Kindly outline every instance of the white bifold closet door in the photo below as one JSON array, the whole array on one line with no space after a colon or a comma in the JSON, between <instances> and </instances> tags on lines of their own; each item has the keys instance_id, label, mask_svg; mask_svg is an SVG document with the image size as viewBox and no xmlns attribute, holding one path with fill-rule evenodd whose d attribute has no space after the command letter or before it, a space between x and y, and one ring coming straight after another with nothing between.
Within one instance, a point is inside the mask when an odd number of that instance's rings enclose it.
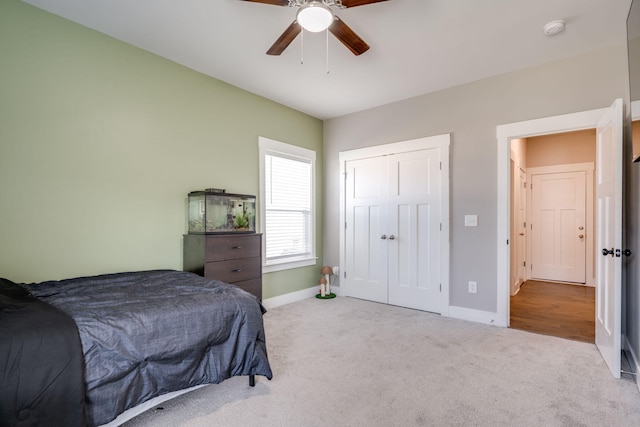
<instances>
[{"instance_id":1,"label":"white bifold closet door","mask_svg":"<svg viewBox=\"0 0 640 427\"><path fill-rule=\"evenodd\" d=\"M441 147L347 161L345 167L345 269L346 277L342 278L349 296L423 310L440 313L441 287L442 192Z\"/></svg>"}]
</instances>

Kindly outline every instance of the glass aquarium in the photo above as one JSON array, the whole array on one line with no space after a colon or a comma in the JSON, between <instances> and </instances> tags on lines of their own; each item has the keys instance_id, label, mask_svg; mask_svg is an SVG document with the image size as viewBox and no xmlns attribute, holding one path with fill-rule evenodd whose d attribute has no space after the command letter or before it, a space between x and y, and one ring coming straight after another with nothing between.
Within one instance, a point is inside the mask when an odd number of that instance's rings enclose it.
<instances>
[{"instance_id":1,"label":"glass aquarium","mask_svg":"<svg viewBox=\"0 0 640 427\"><path fill-rule=\"evenodd\" d=\"M195 234L250 233L255 233L255 221L256 197L251 195L231 194L221 190L191 191L188 196L188 234Z\"/></svg>"}]
</instances>

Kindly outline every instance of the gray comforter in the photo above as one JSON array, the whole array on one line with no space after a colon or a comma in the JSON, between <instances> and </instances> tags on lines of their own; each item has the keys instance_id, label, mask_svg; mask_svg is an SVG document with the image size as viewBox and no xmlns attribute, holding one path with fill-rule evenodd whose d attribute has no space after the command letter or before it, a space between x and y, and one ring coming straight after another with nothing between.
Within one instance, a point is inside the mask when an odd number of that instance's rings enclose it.
<instances>
[{"instance_id":1,"label":"gray comforter","mask_svg":"<svg viewBox=\"0 0 640 427\"><path fill-rule=\"evenodd\" d=\"M233 376L244 375L261 375L271 379L272 373L268 362L262 316L264 309L256 297L235 286L204 278L191 273L172 271L150 271L107 275L23 285L36 297L68 313L77 324L84 354L88 424L97 425L109 422L121 412L158 395L206 383L218 383Z\"/></svg>"}]
</instances>

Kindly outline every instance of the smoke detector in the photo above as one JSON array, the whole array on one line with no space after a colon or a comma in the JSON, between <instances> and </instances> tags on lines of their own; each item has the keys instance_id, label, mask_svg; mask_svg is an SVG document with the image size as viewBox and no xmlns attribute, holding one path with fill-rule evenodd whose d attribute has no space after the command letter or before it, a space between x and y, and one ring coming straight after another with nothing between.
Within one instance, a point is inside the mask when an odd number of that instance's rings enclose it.
<instances>
[{"instance_id":1,"label":"smoke detector","mask_svg":"<svg viewBox=\"0 0 640 427\"><path fill-rule=\"evenodd\" d=\"M544 26L544 34L547 36L553 36L562 32L565 28L565 21L563 20L555 20L548 23Z\"/></svg>"}]
</instances>

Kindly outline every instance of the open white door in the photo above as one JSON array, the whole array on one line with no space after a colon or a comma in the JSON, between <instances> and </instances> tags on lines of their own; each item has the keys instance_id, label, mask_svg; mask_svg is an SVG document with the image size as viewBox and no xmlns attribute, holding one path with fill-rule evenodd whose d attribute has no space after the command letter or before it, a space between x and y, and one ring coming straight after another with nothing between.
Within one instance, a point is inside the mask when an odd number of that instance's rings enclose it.
<instances>
[{"instance_id":1,"label":"open white door","mask_svg":"<svg viewBox=\"0 0 640 427\"><path fill-rule=\"evenodd\" d=\"M622 272L621 254L622 246L622 183L623 165L622 148L623 138L622 133L623 105L621 99L617 99L600 120L597 127L596 170L596 218L597 226L596 247L597 251L596 260L596 344L614 378L620 378L621 338L621 294Z\"/></svg>"}]
</instances>

